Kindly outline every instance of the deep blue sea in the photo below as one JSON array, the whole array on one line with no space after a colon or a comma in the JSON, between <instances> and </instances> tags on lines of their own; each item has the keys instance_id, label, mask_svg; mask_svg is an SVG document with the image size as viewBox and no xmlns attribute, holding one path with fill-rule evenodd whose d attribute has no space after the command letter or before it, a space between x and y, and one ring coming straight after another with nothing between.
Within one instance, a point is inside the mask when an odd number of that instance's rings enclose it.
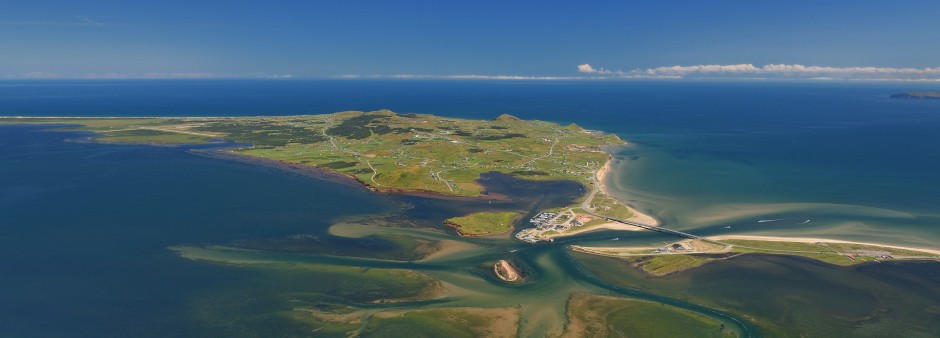
<instances>
[{"instance_id":1,"label":"deep blue sea","mask_svg":"<svg viewBox=\"0 0 940 338\"><path fill-rule=\"evenodd\" d=\"M384 109L470 118L492 118L505 113L524 118L570 123L617 134L631 144L612 150L617 170L608 178L614 194L662 219L667 226L708 234L762 234L845 238L937 248L940 228L940 100L888 99L895 92L937 88L915 83L743 82L594 82L313 80L307 81L0 81L0 116L207 116L317 114L348 110ZM394 201L359 190L266 168L195 155L179 148L86 143L78 132L46 132L39 126L0 126L0 327L3 336L174 336L198 332L180 323L193 312L184 300L236 277L232 270L183 260L165 249L171 245L227 242L242 238L287 236L348 216L393 208Z\"/></svg>"}]
</instances>

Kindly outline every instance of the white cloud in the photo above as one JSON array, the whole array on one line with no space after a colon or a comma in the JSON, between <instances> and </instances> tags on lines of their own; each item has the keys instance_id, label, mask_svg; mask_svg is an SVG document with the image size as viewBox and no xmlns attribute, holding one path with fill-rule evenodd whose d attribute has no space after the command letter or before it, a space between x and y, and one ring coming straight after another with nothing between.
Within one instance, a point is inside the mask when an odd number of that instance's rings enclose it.
<instances>
[{"instance_id":1,"label":"white cloud","mask_svg":"<svg viewBox=\"0 0 940 338\"><path fill-rule=\"evenodd\" d=\"M614 78L681 78L704 79L797 79L820 80L875 80L898 81L940 81L940 67L930 68L853 67L840 67L808 66L796 64L770 64L759 67L750 64L673 66L625 71L607 71L602 68L607 73L602 73L587 64L578 66L579 72L591 74L610 74Z\"/></svg>"},{"instance_id":2,"label":"white cloud","mask_svg":"<svg viewBox=\"0 0 940 338\"><path fill-rule=\"evenodd\" d=\"M593 68L590 64L580 64L582 65L578 65L578 72L590 74L610 74L611 72L607 70L602 68L598 69Z\"/></svg>"}]
</instances>

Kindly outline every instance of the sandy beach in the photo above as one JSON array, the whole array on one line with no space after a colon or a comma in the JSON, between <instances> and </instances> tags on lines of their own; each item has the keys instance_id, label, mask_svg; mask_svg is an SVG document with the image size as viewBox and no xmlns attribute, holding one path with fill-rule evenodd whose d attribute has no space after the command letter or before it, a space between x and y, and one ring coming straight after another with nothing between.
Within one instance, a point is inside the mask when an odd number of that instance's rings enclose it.
<instances>
[{"instance_id":1,"label":"sandy beach","mask_svg":"<svg viewBox=\"0 0 940 338\"><path fill-rule=\"evenodd\" d=\"M647 230L639 227L621 223L617 222L609 222L585 228L583 227L574 227L567 231L562 235L557 236L559 237L570 236L591 231L604 230L631 231L642 231Z\"/></svg>"},{"instance_id":2,"label":"sandy beach","mask_svg":"<svg viewBox=\"0 0 940 338\"><path fill-rule=\"evenodd\" d=\"M605 182L606 179L611 170L612 158L608 158L607 162L598 170L595 176L600 192L612 198L614 197L609 192ZM661 224L657 219L641 212L632 206L622 201L617 201L626 206L626 207L635 215L627 220L650 225L657 226ZM621 230L629 230L638 229L637 227L629 226L619 223L612 223L611 227L607 227L604 229ZM603 224L602 226L608 226L608 224ZM618 227L621 225L626 227Z\"/></svg>"},{"instance_id":3,"label":"sandy beach","mask_svg":"<svg viewBox=\"0 0 940 338\"><path fill-rule=\"evenodd\" d=\"M920 251L936 255L940 255L940 250L914 247L899 246L865 242L848 241L819 238L797 237L782 237L770 236L748 235L722 235L720 236L708 237L708 239L717 241L726 240L735 240L733 239L744 240L771 241L788 242L811 243L823 242L824 243L840 243L853 244L868 245L905 250Z\"/></svg>"}]
</instances>

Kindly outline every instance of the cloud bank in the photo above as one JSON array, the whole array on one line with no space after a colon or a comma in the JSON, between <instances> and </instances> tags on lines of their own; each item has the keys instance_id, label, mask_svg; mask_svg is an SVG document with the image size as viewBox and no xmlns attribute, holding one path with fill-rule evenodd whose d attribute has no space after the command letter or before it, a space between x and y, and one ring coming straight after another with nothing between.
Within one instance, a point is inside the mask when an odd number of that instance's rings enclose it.
<instances>
[{"instance_id":1,"label":"cloud bank","mask_svg":"<svg viewBox=\"0 0 940 338\"><path fill-rule=\"evenodd\" d=\"M597 69L588 64L582 64L577 66L578 72L595 76L605 76L613 78L654 78L677 79L796 79L829 80L872 80L895 81L940 81L940 67L930 68L853 67L840 67L808 66L796 64L770 64L759 67L749 64L674 66L624 71L608 71L602 68Z\"/></svg>"}]
</instances>

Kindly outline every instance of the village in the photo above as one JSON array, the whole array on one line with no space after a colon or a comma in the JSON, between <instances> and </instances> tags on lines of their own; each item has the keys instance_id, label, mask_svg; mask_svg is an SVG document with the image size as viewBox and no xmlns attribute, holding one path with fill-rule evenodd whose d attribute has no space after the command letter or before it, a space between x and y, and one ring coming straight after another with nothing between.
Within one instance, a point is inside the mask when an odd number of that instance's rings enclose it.
<instances>
[{"instance_id":1,"label":"village","mask_svg":"<svg viewBox=\"0 0 940 338\"><path fill-rule=\"evenodd\" d=\"M543 240L547 240L551 241L551 238L546 239L544 236L550 232L555 233L559 233L567 231L573 227L580 227L589 221L594 219L593 217L575 213L572 209L556 212L547 211L541 212L528 221L536 227L523 229L514 236L519 240L530 243L534 243Z\"/></svg>"}]
</instances>

